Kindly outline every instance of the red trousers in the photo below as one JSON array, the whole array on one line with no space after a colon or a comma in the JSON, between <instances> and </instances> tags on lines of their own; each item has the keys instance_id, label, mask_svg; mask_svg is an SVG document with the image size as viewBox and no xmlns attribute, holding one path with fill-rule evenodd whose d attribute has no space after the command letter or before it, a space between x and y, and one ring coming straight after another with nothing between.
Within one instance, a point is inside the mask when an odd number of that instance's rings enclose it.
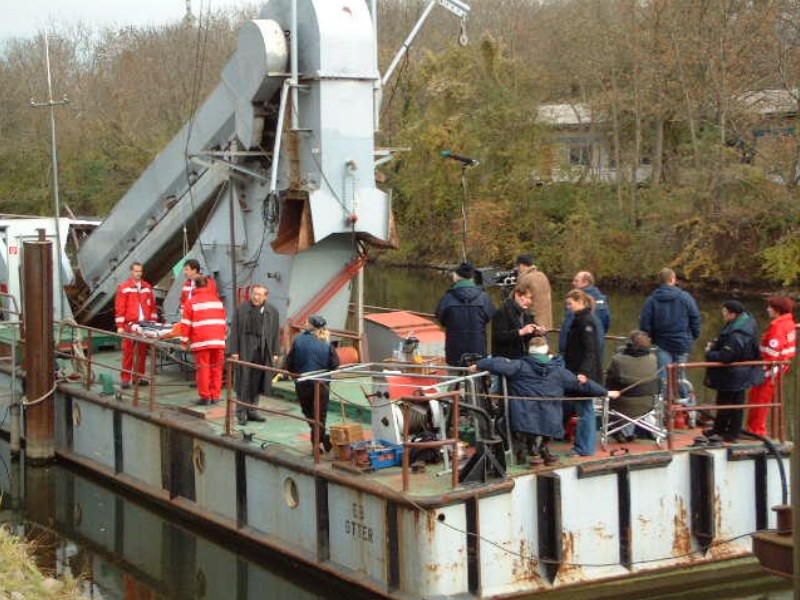
<instances>
[{"instance_id":1,"label":"red trousers","mask_svg":"<svg viewBox=\"0 0 800 600\"><path fill-rule=\"evenodd\" d=\"M224 348L209 348L196 350L194 352L196 367L196 381L200 398L204 400L218 400L221 398L222 386L222 379L224 367Z\"/></svg>"},{"instance_id":2,"label":"red trousers","mask_svg":"<svg viewBox=\"0 0 800 600\"><path fill-rule=\"evenodd\" d=\"M144 377L146 370L146 362L148 350L148 345L144 343L140 343L126 338L122 340L122 348L123 352L121 382L130 382L134 371L134 357L135 359L135 371L140 378Z\"/></svg>"},{"instance_id":3,"label":"red trousers","mask_svg":"<svg viewBox=\"0 0 800 600\"><path fill-rule=\"evenodd\" d=\"M766 404L775 402L775 382L772 378L767 377L766 381L762 384L751 388L749 393L748 404ZM766 423L771 407L759 407L757 408L750 408L748 412L747 429L752 432L763 436L767 435Z\"/></svg>"}]
</instances>

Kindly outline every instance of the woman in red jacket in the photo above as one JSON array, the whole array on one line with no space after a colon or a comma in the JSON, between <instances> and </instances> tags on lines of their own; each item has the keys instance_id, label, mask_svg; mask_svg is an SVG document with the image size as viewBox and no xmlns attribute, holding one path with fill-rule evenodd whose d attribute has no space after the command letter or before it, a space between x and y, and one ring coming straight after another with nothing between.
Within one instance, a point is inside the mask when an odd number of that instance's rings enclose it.
<instances>
[{"instance_id":1,"label":"woman in red jacket","mask_svg":"<svg viewBox=\"0 0 800 600\"><path fill-rule=\"evenodd\" d=\"M795 303L791 298L783 295L772 295L767 298L767 312L772 320L762 339L760 348L763 360L768 361L784 361L794 359L796 352L796 327L793 315ZM777 365L773 367L765 366L765 380L762 384L752 387L749 394L748 404L769 404L775 401L775 392L776 386L781 377L789 370L789 365ZM766 423L769 412L769 407L757 407L749 409L747 428L750 432L763 436L767 435Z\"/></svg>"}]
</instances>

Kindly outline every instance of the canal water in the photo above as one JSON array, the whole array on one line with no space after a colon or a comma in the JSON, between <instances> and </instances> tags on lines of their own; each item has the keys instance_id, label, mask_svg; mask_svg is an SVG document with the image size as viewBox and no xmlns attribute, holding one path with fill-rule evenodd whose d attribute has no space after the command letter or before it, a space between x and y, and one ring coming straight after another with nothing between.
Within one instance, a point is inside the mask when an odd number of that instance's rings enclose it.
<instances>
[{"instance_id":1,"label":"canal water","mask_svg":"<svg viewBox=\"0 0 800 600\"><path fill-rule=\"evenodd\" d=\"M80 578L82 592L89 598L104 600L149 600L170 599L213 600L318 600L340 598L367 600L373 597L338 581L323 578L309 569L277 555L255 548L162 510L149 502L110 488L90 474L78 473L62 466L26 467L24 459L12 461L8 444L3 441L0 445L0 523L33 543L37 565L47 574L70 575ZM6 597L0 588L0 598Z\"/></svg>"},{"instance_id":2,"label":"canal water","mask_svg":"<svg viewBox=\"0 0 800 600\"><path fill-rule=\"evenodd\" d=\"M322 578L310 569L276 555L249 546L191 520L181 519L145 500L111 488L95 477L60 466L26 468L24 461L11 461L8 445L0 441L0 520L15 532L35 542L37 563L46 571L57 575L67 573L81 577L87 597L105 600L181 598L210 600L371 598L363 592L332 579ZM450 281L445 274L431 271L370 268L366 296L367 304L431 312ZM724 581L704 589L692 586L692 599L786 600L791 597L786 581L763 575L751 565L752 581L738 582L734 594ZM610 293L613 316L612 333L623 334L635 327L645 295ZM704 315L704 339L710 339L719 328L719 298L698 298ZM668 595L647 595L654 600L683 597L680 579ZM631 590L624 593L625 598L638 598L633 581ZM562 290L556 290L553 299L563 297ZM749 303L754 309L764 303L756 301ZM562 319L556 310L556 324Z\"/></svg>"}]
</instances>

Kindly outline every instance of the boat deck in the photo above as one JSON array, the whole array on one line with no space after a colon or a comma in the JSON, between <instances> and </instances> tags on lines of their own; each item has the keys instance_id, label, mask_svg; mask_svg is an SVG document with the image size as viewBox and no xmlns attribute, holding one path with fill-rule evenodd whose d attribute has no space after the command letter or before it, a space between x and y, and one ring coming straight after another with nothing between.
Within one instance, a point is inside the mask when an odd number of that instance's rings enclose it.
<instances>
[{"instance_id":1,"label":"boat deck","mask_svg":"<svg viewBox=\"0 0 800 600\"><path fill-rule=\"evenodd\" d=\"M104 351L93 356L95 382L87 389L77 375L60 384L63 391L74 389L142 410L154 409L160 419L206 435L225 436L226 398L215 406L198 406L192 367L186 363L184 354L176 351L170 359L160 359L154 385L122 390L119 384L120 351ZM261 397L259 406L270 411L264 414L266 422L250 422L245 426L239 426L234 417L231 439L246 440L249 446L265 451L278 452L295 461L307 462L313 467L313 455L309 426L303 421L300 406L295 398L293 382L284 380L273 383L273 395ZM667 450L650 439L639 439L625 444L610 440L605 449L598 444L596 455L589 457L568 456L571 445L568 441L551 443L551 449L562 461L554 466L507 465L507 474L512 477L555 470L569 466L583 466L587 469L602 468L610 463L647 460L647 455L664 457ZM327 426L345 422L362 423L365 439L371 439L370 422L371 411L364 385L368 380L356 377L332 382ZM333 454L322 453L319 468L348 473L399 493L402 489L402 468L398 467L359 471L337 460ZM451 474L441 463L426 466L424 472L411 474L409 492L412 496L425 497L441 496L451 490ZM672 451L689 449L700 432L696 429L673 431ZM739 442L736 446L761 446L760 442ZM109 393L108 377L113 381L113 392Z\"/></svg>"}]
</instances>

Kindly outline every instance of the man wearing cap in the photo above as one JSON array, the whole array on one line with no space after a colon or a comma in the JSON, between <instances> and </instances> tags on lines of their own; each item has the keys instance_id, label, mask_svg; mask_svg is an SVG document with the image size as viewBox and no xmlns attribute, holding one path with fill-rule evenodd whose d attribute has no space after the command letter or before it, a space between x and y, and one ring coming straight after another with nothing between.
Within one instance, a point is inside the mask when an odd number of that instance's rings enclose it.
<instances>
[{"instance_id":1,"label":"man wearing cap","mask_svg":"<svg viewBox=\"0 0 800 600\"><path fill-rule=\"evenodd\" d=\"M761 360L756 321L745 309L741 302L734 300L724 301L721 309L724 322L724 326L719 336L707 345L705 360L709 362L729 363ZM746 389L763 381L763 372L761 366L711 367L707 369L705 383L708 387L717 390L716 405L744 405ZM705 432L711 441L736 442L742 429L744 414L743 409L718 409L713 428Z\"/></svg>"},{"instance_id":2,"label":"man wearing cap","mask_svg":"<svg viewBox=\"0 0 800 600\"><path fill-rule=\"evenodd\" d=\"M593 314L596 318L600 326L598 329L600 344L600 352L601 360L604 354L605 338L610 328L611 316L610 307L606 296L595 286L595 282L593 274L587 271L582 271L577 273L573 279L573 288L581 290L591 296L594 300L594 309ZM565 315L563 324L560 331L559 342L559 349L562 354L566 351L567 341L567 333L574 317L572 312L565 310Z\"/></svg>"},{"instance_id":3,"label":"man wearing cap","mask_svg":"<svg viewBox=\"0 0 800 600\"><path fill-rule=\"evenodd\" d=\"M445 329L445 345L446 361L448 365L457 366L462 365L462 356L466 354L477 354L484 357L487 353L486 327L495 312L495 308L488 294L473 282L474 268L471 262L464 262L453 272L453 284L440 300L436 309L436 317Z\"/></svg>"},{"instance_id":4,"label":"man wearing cap","mask_svg":"<svg viewBox=\"0 0 800 600\"><path fill-rule=\"evenodd\" d=\"M553 328L552 304L550 283L546 275L537 268L533 256L529 254L522 254L517 257L515 267L518 274L518 284L523 284L528 288L533 290L533 298L530 308L538 325L547 332Z\"/></svg>"},{"instance_id":5,"label":"man wearing cap","mask_svg":"<svg viewBox=\"0 0 800 600\"><path fill-rule=\"evenodd\" d=\"M266 302L270 291L265 285L258 284L251 287L249 300L240 305L234 312L229 333L227 346L232 358L259 365L274 366L277 362L280 351L279 318L277 310ZM271 390L272 372L240 365L236 367L235 382L236 396L240 402L257 405L260 394L268 394ZM266 419L257 411L237 407L237 417L240 425L244 425L249 421L262 421Z\"/></svg>"}]
</instances>

